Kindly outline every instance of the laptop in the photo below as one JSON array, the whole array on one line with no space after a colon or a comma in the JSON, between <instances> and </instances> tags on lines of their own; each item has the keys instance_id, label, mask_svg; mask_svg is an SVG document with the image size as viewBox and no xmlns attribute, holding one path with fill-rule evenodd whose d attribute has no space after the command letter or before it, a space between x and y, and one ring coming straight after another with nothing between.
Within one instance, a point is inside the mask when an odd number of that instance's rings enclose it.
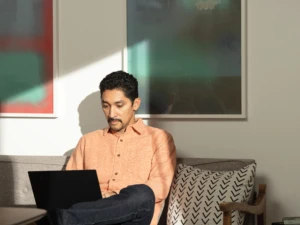
<instances>
[{"instance_id":1,"label":"laptop","mask_svg":"<svg viewBox=\"0 0 300 225\"><path fill-rule=\"evenodd\" d=\"M97 176L96 170L68 170L66 171L30 171L28 172L37 208L38 207L47 210L52 210L57 208L64 209L71 207L73 204L81 202L93 201L101 199L102 197Z\"/></svg>"}]
</instances>

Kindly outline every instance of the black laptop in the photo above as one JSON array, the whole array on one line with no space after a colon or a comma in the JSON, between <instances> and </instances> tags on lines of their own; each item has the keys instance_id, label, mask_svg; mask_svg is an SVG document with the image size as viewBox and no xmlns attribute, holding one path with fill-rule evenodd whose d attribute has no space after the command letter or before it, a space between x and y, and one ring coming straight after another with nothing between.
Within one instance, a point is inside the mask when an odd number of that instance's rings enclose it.
<instances>
[{"instance_id":1,"label":"black laptop","mask_svg":"<svg viewBox=\"0 0 300 225\"><path fill-rule=\"evenodd\" d=\"M30 171L28 172L33 192L37 207L48 210L52 210L56 208L66 209L70 207L76 203L90 201L94 201L102 198L98 180L96 170L69 170L65 171Z\"/></svg>"},{"instance_id":2,"label":"black laptop","mask_svg":"<svg viewBox=\"0 0 300 225\"><path fill-rule=\"evenodd\" d=\"M70 207L74 204L80 202L94 201L102 198L98 180L96 170L60 170L58 171L30 171L28 172L31 185L36 204L37 207L42 209L51 210L57 208L65 209Z\"/></svg>"},{"instance_id":3,"label":"black laptop","mask_svg":"<svg viewBox=\"0 0 300 225\"><path fill-rule=\"evenodd\" d=\"M56 208L65 209L71 207L74 203L93 201L101 199L102 197L97 176L96 170L69 170L65 171L30 171L28 172L37 208L46 209L44 210L51 211ZM42 220L38 221L38 224L49 224L49 222L45 216Z\"/></svg>"}]
</instances>

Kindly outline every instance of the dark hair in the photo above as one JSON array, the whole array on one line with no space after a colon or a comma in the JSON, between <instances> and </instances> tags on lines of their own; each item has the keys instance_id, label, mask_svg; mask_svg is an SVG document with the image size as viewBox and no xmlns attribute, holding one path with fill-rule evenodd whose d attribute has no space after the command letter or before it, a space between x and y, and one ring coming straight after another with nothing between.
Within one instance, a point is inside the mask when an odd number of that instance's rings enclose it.
<instances>
[{"instance_id":1,"label":"dark hair","mask_svg":"<svg viewBox=\"0 0 300 225\"><path fill-rule=\"evenodd\" d=\"M133 103L136 98L138 98L138 82L136 78L132 75L120 70L121 71L116 71L109 74L101 81L99 87L101 95L102 97L102 95L105 90L109 90L118 89L123 91L125 96L130 99Z\"/></svg>"}]
</instances>

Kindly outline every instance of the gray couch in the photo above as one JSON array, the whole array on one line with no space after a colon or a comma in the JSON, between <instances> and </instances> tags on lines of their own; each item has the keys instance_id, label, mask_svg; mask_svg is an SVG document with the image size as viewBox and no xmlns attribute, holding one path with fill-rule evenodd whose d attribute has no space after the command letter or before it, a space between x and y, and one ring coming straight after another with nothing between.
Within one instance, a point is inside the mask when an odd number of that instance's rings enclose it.
<instances>
[{"instance_id":1,"label":"gray couch","mask_svg":"<svg viewBox=\"0 0 300 225\"><path fill-rule=\"evenodd\" d=\"M32 191L27 172L37 170L63 170L68 160L68 156L26 156L0 155L0 206L33 206L34 208L35 203ZM255 161L253 160L208 159L198 158L189 159L185 158L186 159L178 159L178 162L209 170L220 171L236 170ZM166 212L168 204L166 202L164 211L161 217L160 224L165 224ZM254 224L253 217L246 217L245 224Z\"/></svg>"}]
</instances>

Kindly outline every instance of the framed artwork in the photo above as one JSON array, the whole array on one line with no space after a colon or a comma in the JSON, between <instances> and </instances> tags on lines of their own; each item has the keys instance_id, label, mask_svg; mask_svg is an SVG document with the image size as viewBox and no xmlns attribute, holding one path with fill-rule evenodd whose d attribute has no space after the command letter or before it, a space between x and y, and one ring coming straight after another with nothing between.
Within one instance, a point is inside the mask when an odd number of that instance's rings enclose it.
<instances>
[{"instance_id":1,"label":"framed artwork","mask_svg":"<svg viewBox=\"0 0 300 225\"><path fill-rule=\"evenodd\" d=\"M246 118L246 94L245 53L245 0L126 0L126 46L124 50L123 59L124 70L137 77L139 84L139 94L142 100L141 106L137 113L143 118Z\"/></svg>"},{"instance_id":2,"label":"framed artwork","mask_svg":"<svg viewBox=\"0 0 300 225\"><path fill-rule=\"evenodd\" d=\"M55 74L53 38L54 40L53 29L53 0L1 0L0 13L0 116L5 117L55 117L54 96L54 82Z\"/></svg>"}]
</instances>

